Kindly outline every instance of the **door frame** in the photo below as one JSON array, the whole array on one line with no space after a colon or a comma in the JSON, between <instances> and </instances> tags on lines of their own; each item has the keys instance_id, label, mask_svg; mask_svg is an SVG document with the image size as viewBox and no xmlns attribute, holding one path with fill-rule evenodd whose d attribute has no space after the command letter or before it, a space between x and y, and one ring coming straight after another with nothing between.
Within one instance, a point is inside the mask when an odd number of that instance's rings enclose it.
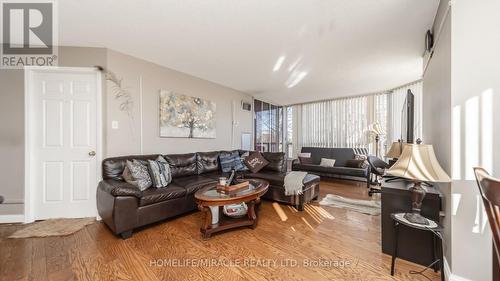
<instances>
[{"instance_id":1,"label":"door frame","mask_svg":"<svg viewBox=\"0 0 500 281\"><path fill-rule=\"evenodd\" d=\"M34 199L32 195L34 191L34 187L32 178L33 164L33 156L31 153L33 149L32 137L36 134L33 131L33 117L31 113L32 104L31 100L34 94L33 81L33 73L63 73L67 74L84 73L89 74L93 72L96 76L97 89L96 96L96 171L97 178L95 183L96 187L102 176L100 165L104 154L103 149L103 138L102 95L103 89L101 72L97 68L89 67L62 67L40 66L31 66L24 69L24 81L25 85L24 94L24 129L25 155L24 159L25 163L24 168L24 223L29 223L34 221ZM95 215L98 219L97 207L95 205Z\"/></svg>"}]
</instances>

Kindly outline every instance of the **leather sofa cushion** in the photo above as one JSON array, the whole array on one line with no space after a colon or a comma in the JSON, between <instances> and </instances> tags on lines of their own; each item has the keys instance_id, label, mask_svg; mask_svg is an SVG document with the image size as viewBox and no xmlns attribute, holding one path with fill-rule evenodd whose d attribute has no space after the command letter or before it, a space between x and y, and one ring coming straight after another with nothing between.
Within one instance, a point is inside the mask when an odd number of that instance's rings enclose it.
<instances>
[{"instance_id":1,"label":"leather sofa cushion","mask_svg":"<svg viewBox=\"0 0 500 281\"><path fill-rule=\"evenodd\" d=\"M153 155L136 155L117 157L108 158L103 160L102 165L102 173L103 179L112 179L123 180L122 176L127 160L131 161L135 159L140 161L142 163L147 163L144 161L150 160L154 160L160 155L155 154Z\"/></svg>"},{"instance_id":2,"label":"leather sofa cushion","mask_svg":"<svg viewBox=\"0 0 500 281\"><path fill-rule=\"evenodd\" d=\"M285 173L280 173L268 171L260 171L256 173L250 173L245 176L247 178L256 178L266 180L268 181L270 185L277 186L283 186L284 184Z\"/></svg>"},{"instance_id":3,"label":"leather sofa cushion","mask_svg":"<svg viewBox=\"0 0 500 281\"><path fill-rule=\"evenodd\" d=\"M139 202L139 206L144 206L177 198L184 197L187 193L185 188L177 185L174 183L170 183L167 187L161 188L157 188L153 187L147 189L142 192Z\"/></svg>"},{"instance_id":4,"label":"leather sofa cushion","mask_svg":"<svg viewBox=\"0 0 500 281\"><path fill-rule=\"evenodd\" d=\"M216 180L217 182L220 177L224 177L228 178L230 175L230 173L224 173L220 171L214 171L216 172L207 173L203 174L203 178L204 177ZM239 171L238 174L240 173Z\"/></svg>"},{"instance_id":5,"label":"leather sofa cushion","mask_svg":"<svg viewBox=\"0 0 500 281\"><path fill-rule=\"evenodd\" d=\"M364 177L367 175L367 170L362 168L358 168L338 167L325 167L317 165L313 165L295 164L294 166L294 170L307 171L332 174L339 175L351 176Z\"/></svg>"},{"instance_id":6,"label":"leather sofa cushion","mask_svg":"<svg viewBox=\"0 0 500 281\"><path fill-rule=\"evenodd\" d=\"M263 152L262 154L265 159L270 163L262 169L268 171L283 172L286 165L286 163L285 154L281 152Z\"/></svg>"},{"instance_id":7,"label":"leather sofa cushion","mask_svg":"<svg viewBox=\"0 0 500 281\"><path fill-rule=\"evenodd\" d=\"M172 181L177 185L185 188L187 193L187 194L191 194L197 191L201 188L209 184L214 184L216 183L218 179L215 179L203 176L196 175L194 176L190 176L177 178Z\"/></svg>"},{"instance_id":8,"label":"leather sofa cushion","mask_svg":"<svg viewBox=\"0 0 500 281\"><path fill-rule=\"evenodd\" d=\"M170 165L173 178L186 176L193 175L197 175L197 153L190 153L188 154L177 154L165 155L164 157Z\"/></svg>"},{"instance_id":9,"label":"leather sofa cushion","mask_svg":"<svg viewBox=\"0 0 500 281\"><path fill-rule=\"evenodd\" d=\"M213 152L198 152L197 155L197 164L198 174L202 174L217 171L219 170L219 154L218 150Z\"/></svg>"}]
</instances>

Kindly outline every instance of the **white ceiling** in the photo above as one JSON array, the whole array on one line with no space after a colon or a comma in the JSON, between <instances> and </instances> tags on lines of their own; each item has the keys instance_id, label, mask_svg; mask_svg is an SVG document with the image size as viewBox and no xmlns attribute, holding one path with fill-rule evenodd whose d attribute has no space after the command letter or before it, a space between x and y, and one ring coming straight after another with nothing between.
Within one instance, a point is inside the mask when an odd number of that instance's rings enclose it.
<instances>
[{"instance_id":1,"label":"white ceiling","mask_svg":"<svg viewBox=\"0 0 500 281\"><path fill-rule=\"evenodd\" d=\"M423 42L425 31L431 26L440 0L200 0L140 1L96 0L59 0L59 40L61 45L106 47L245 92L261 99L284 105L302 102L370 93L391 88L420 78L422 71Z\"/></svg>"}]
</instances>

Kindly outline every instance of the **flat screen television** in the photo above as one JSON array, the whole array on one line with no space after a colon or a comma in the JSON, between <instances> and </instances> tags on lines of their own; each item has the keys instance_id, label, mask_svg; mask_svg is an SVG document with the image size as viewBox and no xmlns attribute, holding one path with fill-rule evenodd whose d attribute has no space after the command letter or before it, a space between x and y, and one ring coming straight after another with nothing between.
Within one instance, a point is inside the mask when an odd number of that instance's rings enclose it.
<instances>
[{"instance_id":1,"label":"flat screen television","mask_svg":"<svg viewBox=\"0 0 500 281\"><path fill-rule=\"evenodd\" d=\"M408 88L405 100L402 110L401 131L401 141L408 143L414 143L414 94Z\"/></svg>"}]
</instances>

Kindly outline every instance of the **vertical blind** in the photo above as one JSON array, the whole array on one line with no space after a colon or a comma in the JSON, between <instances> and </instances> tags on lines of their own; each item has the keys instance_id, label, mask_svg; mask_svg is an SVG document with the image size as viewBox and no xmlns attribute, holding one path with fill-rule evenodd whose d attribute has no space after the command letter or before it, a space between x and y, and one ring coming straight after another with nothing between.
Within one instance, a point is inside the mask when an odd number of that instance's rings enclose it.
<instances>
[{"instance_id":1,"label":"vertical blind","mask_svg":"<svg viewBox=\"0 0 500 281\"><path fill-rule=\"evenodd\" d=\"M347 99L333 100L322 102L299 105L301 113L302 130L300 135L299 146L331 147L360 147L366 143L366 139L363 133L363 129L367 127L367 96Z\"/></svg>"},{"instance_id":2,"label":"vertical blind","mask_svg":"<svg viewBox=\"0 0 500 281\"><path fill-rule=\"evenodd\" d=\"M368 148L373 155L375 151L374 136L369 133L369 126L375 122L379 123L385 133L380 136L379 145L380 156L384 155L392 142L401 137L401 114L407 89L411 89L415 96L415 135L417 139L422 133L421 122L422 86L420 81L387 92L357 97L336 99L312 103L293 105L291 112L291 125L288 129L287 135L293 139L288 141L293 148L293 152L288 154L295 157L303 146L324 147L335 147Z\"/></svg>"}]
</instances>

